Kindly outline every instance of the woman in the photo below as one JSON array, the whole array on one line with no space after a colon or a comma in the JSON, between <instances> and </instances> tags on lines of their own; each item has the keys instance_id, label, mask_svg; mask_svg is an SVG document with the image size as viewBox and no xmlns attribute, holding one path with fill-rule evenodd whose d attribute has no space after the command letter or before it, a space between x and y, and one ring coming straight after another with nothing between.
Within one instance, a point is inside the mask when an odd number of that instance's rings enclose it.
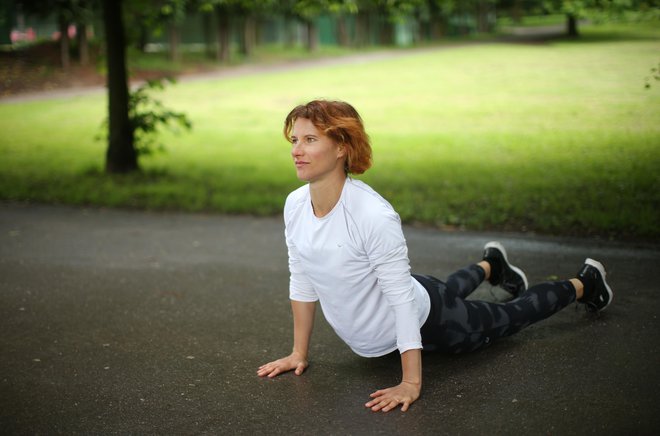
<instances>
[{"instance_id":1,"label":"woman","mask_svg":"<svg viewBox=\"0 0 660 436\"><path fill-rule=\"evenodd\" d=\"M337 334L357 354L366 357L382 356L398 349L401 355L402 381L396 386L374 392L365 406L374 411L389 411L400 405L403 412L420 396L422 367L421 350L439 350L453 353L476 350L553 314L576 300L592 311L604 310L610 303L614 295L605 280L605 270L599 262L588 258L575 279L541 284L527 289L527 280L523 272L509 263L504 247L495 241L486 244L482 261L455 272L444 282L430 276L411 275L406 245L399 218L389 203L367 185L350 178L348 174L363 174L371 165L371 147L360 116L352 106L344 102L317 100L294 108L285 119L284 135L292 144L291 152L298 178L308 183L288 195L284 208L285 230L290 272L290 297L294 322L294 345L290 355L261 366L256 374L271 377L292 370L300 376L308 366L308 352L316 305L318 300L326 318ZM514 299L504 304L464 300L485 279L513 294Z\"/></svg>"}]
</instances>

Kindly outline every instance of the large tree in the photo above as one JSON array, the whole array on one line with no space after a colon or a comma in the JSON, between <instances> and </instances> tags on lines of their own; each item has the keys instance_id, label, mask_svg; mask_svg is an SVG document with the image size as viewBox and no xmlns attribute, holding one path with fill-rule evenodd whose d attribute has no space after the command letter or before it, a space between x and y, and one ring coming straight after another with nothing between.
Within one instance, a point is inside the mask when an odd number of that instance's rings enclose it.
<instances>
[{"instance_id":1,"label":"large tree","mask_svg":"<svg viewBox=\"0 0 660 436\"><path fill-rule=\"evenodd\" d=\"M110 173L125 173L138 170L137 154L134 145L134 134L128 114L129 100L126 65L124 27L122 11L122 0L102 0L103 16L107 56L107 78L109 113L108 120L109 127L108 140L108 146L106 156L106 171Z\"/></svg>"}]
</instances>

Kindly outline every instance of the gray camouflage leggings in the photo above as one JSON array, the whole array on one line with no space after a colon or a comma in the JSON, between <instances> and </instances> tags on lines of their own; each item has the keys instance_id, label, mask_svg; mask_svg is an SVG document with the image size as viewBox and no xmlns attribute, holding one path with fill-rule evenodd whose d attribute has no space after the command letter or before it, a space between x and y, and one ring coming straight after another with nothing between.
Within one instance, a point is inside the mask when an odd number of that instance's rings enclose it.
<instances>
[{"instance_id":1,"label":"gray camouflage leggings","mask_svg":"<svg viewBox=\"0 0 660 436\"><path fill-rule=\"evenodd\" d=\"M473 351L487 346L496 339L514 334L525 327L548 317L575 301L576 297L575 289L569 281L545 282L531 287L517 298L505 303L492 303L483 301L465 300L468 295L474 291L485 278L485 271L475 264L460 270L449 276L446 283L427 275L413 275L426 289L430 296L431 308L427 320L421 328L422 342L425 351L439 351L454 353Z\"/></svg>"}]
</instances>

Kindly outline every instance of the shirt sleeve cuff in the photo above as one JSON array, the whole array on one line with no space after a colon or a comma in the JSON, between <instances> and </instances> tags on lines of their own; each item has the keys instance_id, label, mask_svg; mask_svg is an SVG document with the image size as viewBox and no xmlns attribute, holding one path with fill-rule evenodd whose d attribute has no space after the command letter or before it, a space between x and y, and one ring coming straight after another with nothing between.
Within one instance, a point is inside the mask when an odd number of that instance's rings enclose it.
<instances>
[{"instance_id":1,"label":"shirt sleeve cuff","mask_svg":"<svg viewBox=\"0 0 660 436\"><path fill-rule=\"evenodd\" d=\"M400 353L401 354L402 354L407 351L415 349L423 349L421 342L415 342L411 343L397 344L397 347Z\"/></svg>"}]
</instances>

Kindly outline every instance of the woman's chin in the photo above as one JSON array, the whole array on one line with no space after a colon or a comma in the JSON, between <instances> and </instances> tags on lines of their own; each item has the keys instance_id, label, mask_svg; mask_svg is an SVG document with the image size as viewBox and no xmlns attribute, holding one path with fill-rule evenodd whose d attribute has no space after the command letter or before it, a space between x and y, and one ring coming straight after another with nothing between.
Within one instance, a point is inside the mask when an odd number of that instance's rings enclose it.
<instances>
[{"instance_id":1,"label":"woman's chin","mask_svg":"<svg viewBox=\"0 0 660 436\"><path fill-rule=\"evenodd\" d=\"M310 180L309 176L303 171L297 171L296 174L297 177L300 181L309 182Z\"/></svg>"}]
</instances>

